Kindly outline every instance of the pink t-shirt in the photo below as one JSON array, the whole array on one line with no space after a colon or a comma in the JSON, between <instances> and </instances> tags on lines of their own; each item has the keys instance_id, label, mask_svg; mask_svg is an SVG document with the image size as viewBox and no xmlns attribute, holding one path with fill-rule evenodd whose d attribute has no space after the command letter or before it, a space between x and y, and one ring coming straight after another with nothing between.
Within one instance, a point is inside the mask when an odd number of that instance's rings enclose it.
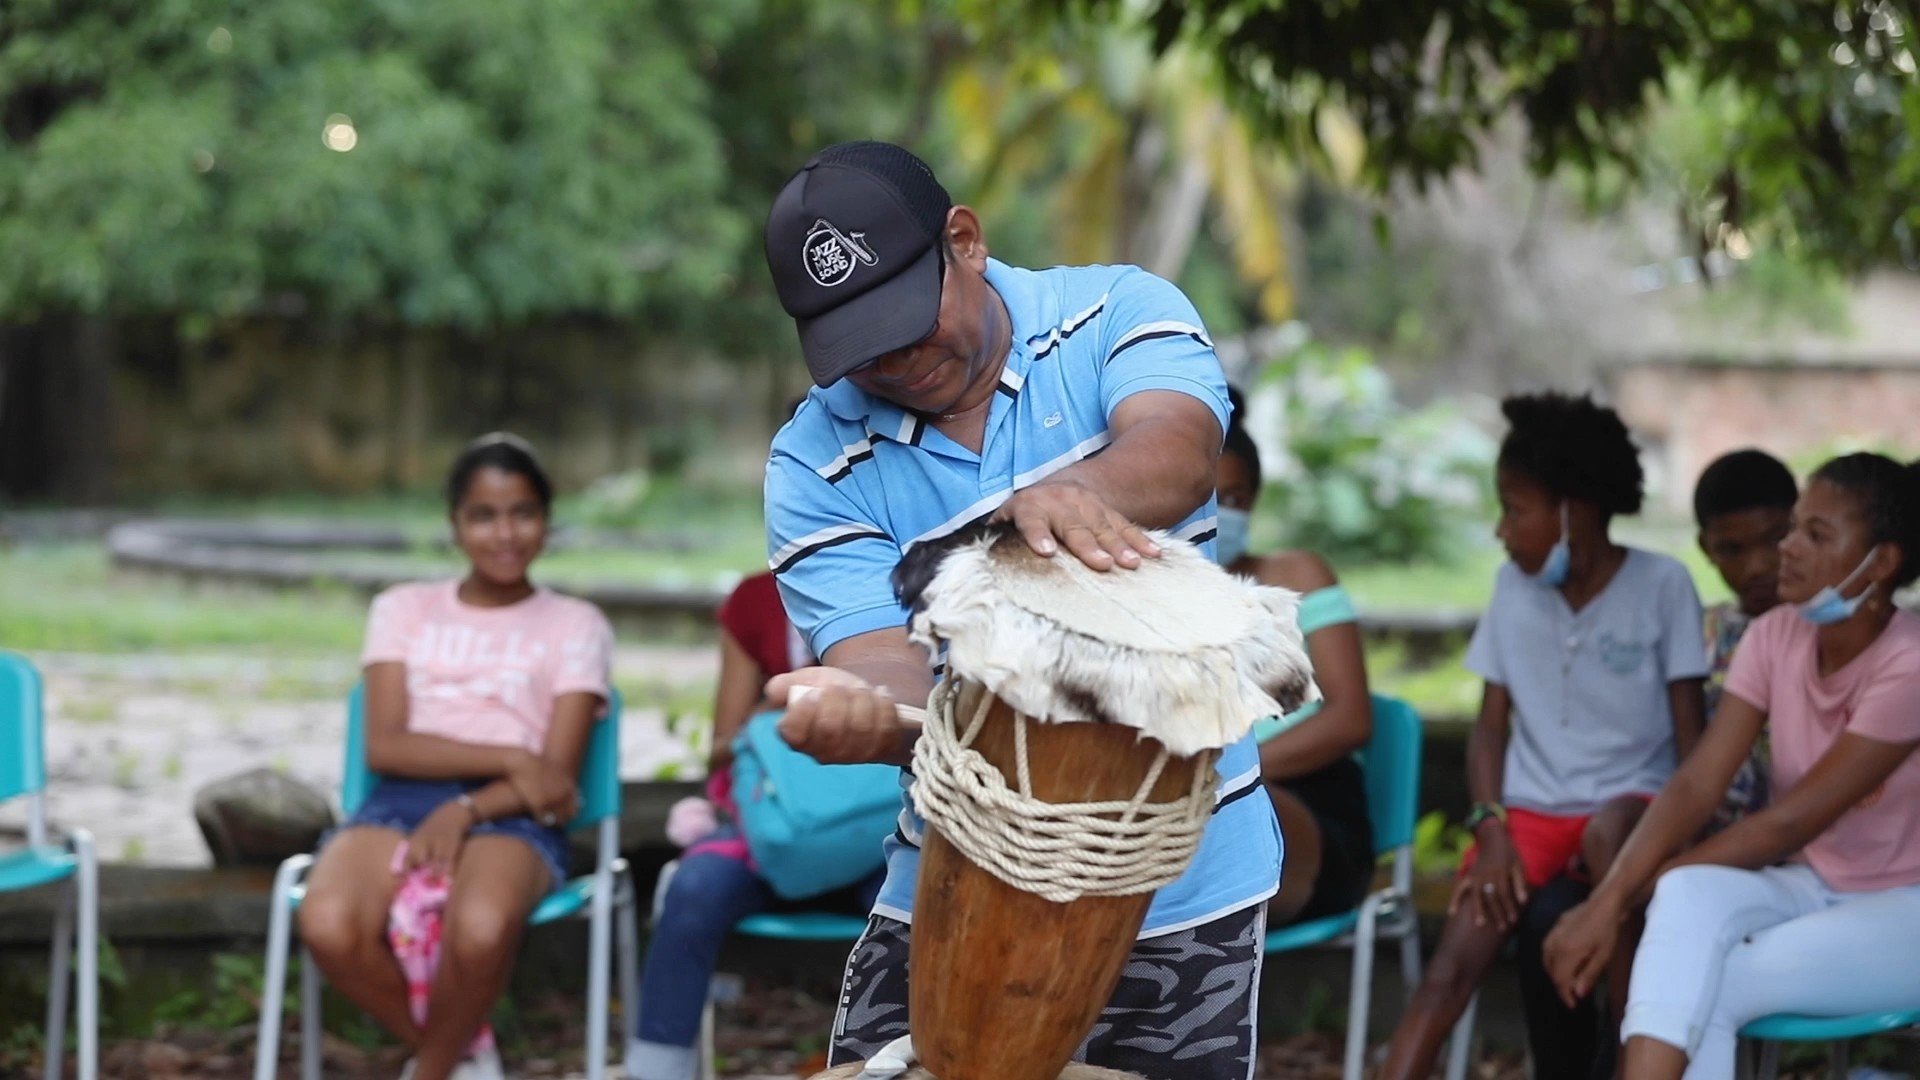
<instances>
[{"instance_id":1,"label":"pink t-shirt","mask_svg":"<svg viewBox=\"0 0 1920 1080\"><path fill-rule=\"evenodd\" d=\"M1877 640L1844 667L1823 678L1817 672L1816 627L1800 617L1792 605L1783 605L1754 620L1735 652L1724 689L1767 712L1772 755L1771 780L1776 799L1789 792L1845 732L1895 745L1920 742L1920 616L1898 611ZM1868 891L1920 883L1920 754L1905 759L1883 784L1806 845L1798 859L1810 865L1832 889L1844 891Z\"/></svg>"},{"instance_id":2,"label":"pink t-shirt","mask_svg":"<svg viewBox=\"0 0 1920 1080\"><path fill-rule=\"evenodd\" d=\"M579 691L607 697L612 643L611 627L594 604L541 589L516 604L495 608L473 607L457 599L458 580L398 584L381 593L372 604L361 664L401 661L407 667L408 730L475 744L517 746L537 754L542 751L556 698Z\"/></svg>"}]
</instances>

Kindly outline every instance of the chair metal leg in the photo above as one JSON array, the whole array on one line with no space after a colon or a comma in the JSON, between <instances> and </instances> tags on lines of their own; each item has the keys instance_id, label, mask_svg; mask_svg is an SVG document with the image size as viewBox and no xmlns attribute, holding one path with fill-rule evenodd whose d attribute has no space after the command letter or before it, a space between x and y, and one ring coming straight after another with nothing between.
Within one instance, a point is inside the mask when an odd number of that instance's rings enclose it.
<instances>
[{"instance_id":1,"label":"chair metal leg","mask_svg":"<svg viewBox=\"0 0 1920 1080\"><path fill-rule=\"evenodd\" d=\"M278 1066L279 1042L284 1016L284 991L287 962L290 952L292 910L289 903L289 894L294 883L312 862L311 856L296 856L283 862L276 873L270 896L269 923L262 992L261 1014L256 1051L255 1080L275 1080Z\"/></svg>"},{"instance_id":2,"label":"chair metal leg","mask_svg":"<svg viewBox=\"0 0 1920 1080\"><path fill-rule=\"evenodd\" d=\"M605 1080L610 1004L609 995L611 956L613 890L616 879L604 864L597 874L591 899L590 922L587 1045L586 1065L588 1080Z\"/></svg>"},{"instance_id":3,"label":"chair metal leg","mask_svg":"<svg viewBox=\"0 0 1920 1080\"><path fill-rule=\"evenodd\" d=\"M69 836L78 859L77 890L76 900L78 931L76 947L78 954L78 1059L77 1080L96 1080L98 1073L99 996L98 989L99 917L98 869L92 837L86 830L74 829Z\"/></svg>"},{"instance_id":4,"label":"chair metal leg","mask_svg":"<svg viewBox=\"0 0 1920 1080\"><path fill-rule=\"evenodd\" d=\"M717 1080L717 1072L715 1048L715 1030L716 1024L715 1009L710 992L703 1008L700 1033L700 1042L698 1072L699 1080Z\"/></svg>"},{"instance_id":5,"label":"chair metal leg","mask_svg":"<svg viewBox=\"0 0 1920 1080\"><path fill-rule=\"evenodd\" d=\"M1347 1032L1343 1062L1343 1080L1364 1080L1364 1060L1368 1043L1371 993L1378 913L1380 902L1378 895L1370 895L1361 905L1358 922L1354 933Z\"/></svg>"},{"instance_id":6,"label":"chair metal leg","mask_svg":"<svg viewBox=\"0 0 1920 1080\"><path fill-rule=\"evenodd\" d=\"M61 1080L64 1070L65 1029L71 981L71 958L74 947L74 914L77 903L77 883L71 881L62 885L56 904L56 915L50 954L50 978L47 1009L44 1080Z\"/></svg>"},{"instance_id":7,"label":"chair metal leg","mask_svg":"<svg viewBox=\"0 0 1920 1080\"><path fill-rule=\"evenodd\" d=\"M1759 1080L1778 1080L1781 1051L1781 1044L1776 1041L1765 1041L1760 1044L1760 1063L1758 1069Z\"/></svg>"},{"instance_id":8,"label":"chair metal leg","mask_svg":"<svg viewBox=\"0 0 1920 1080\"><path fill-rule=\"evenodd\" d=\"M300 948L301 1009L301 1044L300 1051L302 1080L321 1080L323 1039L322 1026L323 1021L320 972L303 942Z\"/></svg>"},{"instance_id":9,"label":"chair metal leg","mask_svg":"<svg viewBox=\"0 0 1920 1080\"><path fill-rule=\"evenodd\" d=\"M1465 1080L1469 1066L1477 1016L1478 996L1477 991L1470 1000L1455 1026L1449 1044L1445 1080Z\"/></svg>"},{"instance_id":10,"label":"chair metal leg","mask_svg":"<svg viewBox=\"0 0 1920 1080\"><path fill-rule=\"evenodd\" d=\"M639 993L638 956L638 893L631 871L622 863L619 873L620 890L617 911L617 957L619 980L619 993L622 1006L622 1024L619 1038L623 1045L637 1037Z\"/></svg>"},{"instance_id":11,"label":"chair metal leg","mask_svg":"<svg viewBox=\"0 0 1920 1080\"><path fill-rule=\"evenodd\" d=\"M1406 933L1400 938L1401 966L1403 989L1403 1006L1411 1003L1412 997L1419 984L1422 973L1422 962L1417 924L1408 925Z\"/></svg>"},{"instance_id":12,"label":"chair metal leg","mask_svg":"<svg viewBox=\"0 0 1920 1080\"><path fill-rule=\"evenodd\" d=\"M1846 1080L1850 1070L1850 1042L1846 1040L1836 1040L1831 1043L1829 1073L1831 1080Z\"/></svg>"}]
</instances>

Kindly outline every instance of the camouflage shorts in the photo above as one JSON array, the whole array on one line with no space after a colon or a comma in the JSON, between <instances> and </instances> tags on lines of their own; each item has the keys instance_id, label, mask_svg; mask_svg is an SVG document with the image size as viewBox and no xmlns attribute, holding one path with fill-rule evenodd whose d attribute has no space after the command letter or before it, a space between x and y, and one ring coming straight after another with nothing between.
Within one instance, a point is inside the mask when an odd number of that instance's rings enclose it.
<instances>
[{"instance_id":1,"label":"camouflage shorts","mask_svg":"<svg viewBox=\"0 0 1920 1080\"><path fill-rule=\"evenodd\" d=\"M1110 1001L1075 1057L1076 1061L1139 1074L1149 1080L1251 1080L1256 1042L1255 1016L1265 928L1264 902L1190 929L1137 942ZM834 1030L830 1064L863 1060L908 1031L907 961L911 926L876 914L850 955Z\"/></svg>"}]
</instances>

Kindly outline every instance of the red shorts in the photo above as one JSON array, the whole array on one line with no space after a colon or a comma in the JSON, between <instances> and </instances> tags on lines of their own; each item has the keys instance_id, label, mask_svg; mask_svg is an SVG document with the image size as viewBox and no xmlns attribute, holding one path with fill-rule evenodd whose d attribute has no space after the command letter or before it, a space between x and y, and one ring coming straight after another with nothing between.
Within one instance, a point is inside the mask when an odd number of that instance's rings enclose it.
<instances>
[{"instance_id":1,"label":"red shorts","mask_svg":"<svg viewBox=\"0 0 1920 1080\"><path fill-rule=\"evenodd\" d=\"M1517 808L1507 810L1507 829L1528 886L1536 889L1564 874L1586 881L1586 873L1579 863L1584 832L1593 815L1555 816ZM1460 872L1463 876L1476 863L1477 843L1465 852ZM1650 803L1651 796L1636 795L1631 797Z\"/></svg>"}]
</instances>

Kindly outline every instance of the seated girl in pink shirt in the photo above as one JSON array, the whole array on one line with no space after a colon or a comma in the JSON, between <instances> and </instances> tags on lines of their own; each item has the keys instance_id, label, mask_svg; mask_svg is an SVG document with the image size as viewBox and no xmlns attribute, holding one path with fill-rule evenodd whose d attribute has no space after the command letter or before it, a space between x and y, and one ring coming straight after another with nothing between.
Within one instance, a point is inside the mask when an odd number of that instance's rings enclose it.
<instances>
[{"instance_id":1,"label":"seated girl in pink shirt","mask_svg":"<svg viewBox=\"0 0 1920 1080\"><path fill-rule=\"evenodd\" d=\"M1771 1013L1846 1015L1920 1006L1920 867L1920 641L1920 617L1894 608L1892 594L1920 576L1920 477L1889 458L1855 453L1829 462L1815 473L1794 509L1792 529L1780 546L1779 606L1754 620L1736 650L1718 710L1699 743L1649 809L1589 901L1564 917L1546 941L1547 966L1569 1002L1591 989L1626 912L1658 881L1634 966L1623 1028L1623 1074L1639 1080L1718 1080L1733 1077L1737 1031L1746 1023ZM1710 818L1764 725L1770 727L1772 803L1682 853Z\"/></svg>"},{"instance_id":2,"label":"seated girl in pink shirt","mask_svg":"<svg viewBox=\"0 0 1920 1080\"><path fill-rule=\"evenodd\" d=\"M363 806L322 847L299 912L300 933L329 982L415 1051L411 1080L498 1076L498 1061L462 1061L470 1043L507 980L527 916L566 873L565 824L578 808L575 779L591 728L606 702L612 637L609 625L595 606L533 586L526 573L545 543L551 500L551 484L526 445L509 436L489 436L467 447L450 472L448 495L454 539L471 564L463 579L395 585L373 601L364 652L366 763L380 778ZM389 908L404 873L425 865L449 876L440 959L423 1025L414 1023L406 983L387 942Z\"/></svg>"}]
</instances>

